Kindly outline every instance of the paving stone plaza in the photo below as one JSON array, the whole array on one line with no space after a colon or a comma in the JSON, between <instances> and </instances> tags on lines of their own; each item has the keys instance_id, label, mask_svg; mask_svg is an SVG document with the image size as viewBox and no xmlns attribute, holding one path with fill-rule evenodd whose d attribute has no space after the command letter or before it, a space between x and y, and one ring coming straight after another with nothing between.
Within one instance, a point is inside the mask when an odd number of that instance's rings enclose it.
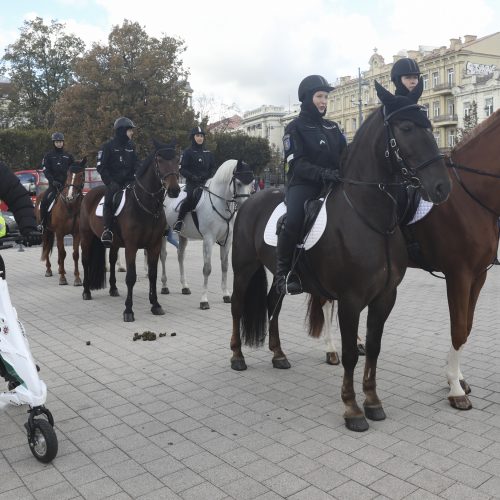
<instances>
[{"instance_id":1,"label":"paving stone plaza","mask_svg":"<svg viewBox=\"0 0 500 500\"><path fill-rule=\"evenodd\" d=\"M149 312L148 283L143 270L142 255L138 258L139 281L134 290L135 323L124 323L125 273L118 273L119 298L110 297L106 290L93 292L93 301L82 301L82 287L58 286L58 277L45 278L39 248L3 250L11 298L29 335L32 350L49 390L47 405L55 417L60 452L49 466L38 462L30 453L25 434L26 408L10 407L0 415L0 499L133 499L236 500L411 499L500 499L500 266L492 267L478 303L473 331L462 356L462 371L471 387L473 410L462 412L449 407L444 369L450 342L445 283L421 271L409 270L399 290L397 303L386 325L378 368L378 390L388 417L385 421L371 422L369 431L355 434L345 429L340 394L342 367L326 365L323 340L307 338L305 325L306 295L286 298L280 318L282 346L292 366L289 370L273 369L268 348L244 350L249 370L240 373L230 370L231 306L222 302L218 250L214 249L212 274L209 284L210 310L199 310L203 276L201 242L189 242L185 267L192 295L181 295L175 248L168 244L167 270L171 294L159 296L166 315L157 317ZM133 341L134 332L167 333L155 341ZM363 357L356 372L358 402L362 402L361 383ZM66 270L73 270L68 256ZM55 269L57 255L51 257Z\"/></svg>"}]
</instances>

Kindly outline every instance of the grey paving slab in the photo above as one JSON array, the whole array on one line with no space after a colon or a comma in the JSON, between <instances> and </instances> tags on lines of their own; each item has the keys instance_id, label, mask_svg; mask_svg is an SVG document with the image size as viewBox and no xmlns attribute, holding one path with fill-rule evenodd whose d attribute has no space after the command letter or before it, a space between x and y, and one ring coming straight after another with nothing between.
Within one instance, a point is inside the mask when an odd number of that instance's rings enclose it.
<instances>
[{"instance_id":1,"label":"grey paving slab","mask_svg":"<svg viewBox=\"0 0 500 500\"><path fill-rule=\"evenodd\" d=\"M81 288L57 285L57 278L45 278L39 248L5 251L11 298L27 330L32 350L48 388L47 406L54 414L60 449L52 465L39 464L30 453L24 433L25 408L9 407L2 413L0 431L0 499L208 499L342 499L492 499L500 497L500 267L492 267L478 303L474 327L462 357L462 370L472 388L473 411L461 412L448 406L445 370L450 343L445 284L423 272L409 269L399 291L395 308L387 323L377 370L379 395L387 413L386 421L372 422L366 433L350 433L344 426L341 398L342 368L324 364L323 340L307 338L305 322L306 296L286 297L280 318L283 348L293 367L289 370L272 369L269 349L244 349L249 370L235 373L230 368L231 306L222 302L219 261L215 253L209 284L210 310L198 309L202 288L202 243L189 242L185 271L193 294L181 295L176 257L171 251L167 260L170 294L158 296L167 314L155 317L149 312L148 285L142 266L142 255L138 259L138 280L134 292L135 323L122 322L125 292L124 273L118 273L119 298L110 297L106 290L93 291L93 301L82 301ZM133 333L147 330L168 333L154 342L133 341ZM362 357L354 381L361 404Z\"/></svg>"}]
</instances>

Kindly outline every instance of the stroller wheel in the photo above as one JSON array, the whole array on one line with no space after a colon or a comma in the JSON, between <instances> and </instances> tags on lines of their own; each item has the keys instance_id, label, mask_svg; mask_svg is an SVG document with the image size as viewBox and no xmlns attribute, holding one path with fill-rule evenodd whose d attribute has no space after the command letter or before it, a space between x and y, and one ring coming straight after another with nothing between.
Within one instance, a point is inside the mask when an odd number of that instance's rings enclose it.
<instances>
[{"instance_id":1,"label":"stroller wheel","mask_svg":"<svg viewBox=\"0 0 500 500\"><path fill-rule=\"evenodd\" d=\"M28 429L28 441L31 451L37 460L44 463L49 463L54 459L58 451L58 442L56 434L51 424L43 419L34 419L32 429L30 433L28 424L25 425Z\"/></svg>"}]
</instances>

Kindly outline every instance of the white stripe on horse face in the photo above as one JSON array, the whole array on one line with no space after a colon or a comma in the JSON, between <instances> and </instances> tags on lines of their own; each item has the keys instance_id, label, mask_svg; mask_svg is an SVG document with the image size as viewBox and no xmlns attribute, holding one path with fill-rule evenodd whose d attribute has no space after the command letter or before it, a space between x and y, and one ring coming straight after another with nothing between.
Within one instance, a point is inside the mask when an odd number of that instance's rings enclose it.
<instances>
[{"instance_id":1,"label":"white stripe on horse face","mask_svg":"<svg viewBox=\"0 0 500 500\"><path fill-rule=\"evenodd\" d=\"M71 184L69 188L67 197L68 199L72 199L73 195L73 185L75 181L75 175L77 175L73 173L71 180Z\"/></svg>"}]
</instances>

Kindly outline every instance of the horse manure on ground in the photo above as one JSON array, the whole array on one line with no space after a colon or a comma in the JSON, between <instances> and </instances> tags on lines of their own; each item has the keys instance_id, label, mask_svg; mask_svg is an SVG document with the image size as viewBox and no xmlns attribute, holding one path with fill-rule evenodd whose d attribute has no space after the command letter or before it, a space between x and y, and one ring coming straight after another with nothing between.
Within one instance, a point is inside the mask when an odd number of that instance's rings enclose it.
<instances>
[{"instance_id":1,"label":"horse manure on ground","mask_svg":"<svg viewBox=\"0 0 500 500\"><path fill-rule=\"evenodd\" d=\"M144 341L153 341L157 339L157 337L166 337L167 333L166 332L157 334L155 332L149 331L145 331L141 334L135 332L133 337L133 341L136 341L141 339ZM170 335L175 337L176 333L175 332Z\"/></svg>"}]
</instances>

